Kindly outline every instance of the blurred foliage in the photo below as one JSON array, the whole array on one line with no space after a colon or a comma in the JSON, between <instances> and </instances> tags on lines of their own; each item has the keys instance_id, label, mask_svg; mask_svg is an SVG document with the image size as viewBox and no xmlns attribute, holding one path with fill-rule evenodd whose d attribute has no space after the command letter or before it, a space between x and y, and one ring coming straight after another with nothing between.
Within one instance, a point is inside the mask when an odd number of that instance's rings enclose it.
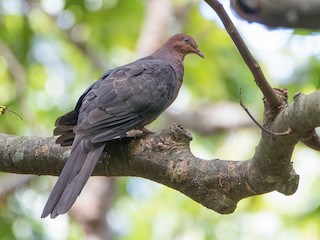
<instances>
[{"instance_id":1,"label":"blurred foliage","mask_svg":"<svg viewBox=\"0 0 320 240\"><path fill-rule=\"evenodd\" d=\"M136 44L144 17L146 2L141 0L45 0L39 1L3 0L0 5L0 104L22 115L24 122L11 114L0 115L0 132L20 135L51 136L55 118L72 109L81 93L107 69L133 61ZM300 184L300 191L289 198L273 193L241 201L235 214L224 216L213 212L201 206L178 192L150 181L137 178L119 178L117 196L107 217L115 239L151 239L155 240L170 239L207 239L315 239L320 236L319 225L319 211L320 194L316 183L319 182L319 163L313 162L304 164L297 162L297 170L305 174L302 179L315 176ZM184 89L192 96L191 104L212 103L222 100L238 101L239 86L243 86L243 100L249 107L262 112L261 93L257 90L252 77L225 31L210 19L204 17L204 5L194 1L185 1L186 6L191 6L187 21L175 20L175 26L167 31L168 37L177 30L191 34L196 38L201 50L205 56L204 60L190 55L185 61L185 78ZM52 187L48 178L40 177L29 185L16 190L5 202L0 202L0 239L81 239L83 234L79 226L66 216L62 216L55 220L43 220L39 217L48 193ZM259 131L244 129L205 137L195 134L192 144L193 151L198 156L212 158L246 159L251 156L259 138ZM282 82L270 79L281 86L287 87L291 96L297 91L310 92L320 87L320 71L319 54L305 57L303 61L297 56L292 56L287 48L282 51L296 61L291 75ZM298 156L305 160L316 159L317 154L308 152ZM182 1L174 1L178 7ZM305 168L309 163L312 170Z\"/></svg>"}]
</instances>

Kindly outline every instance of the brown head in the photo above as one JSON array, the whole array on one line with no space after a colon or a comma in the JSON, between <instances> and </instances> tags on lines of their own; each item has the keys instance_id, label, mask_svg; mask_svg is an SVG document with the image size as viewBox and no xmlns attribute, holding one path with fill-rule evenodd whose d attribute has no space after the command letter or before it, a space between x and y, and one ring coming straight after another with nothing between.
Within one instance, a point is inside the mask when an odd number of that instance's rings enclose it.
<instances>
[{"instance_id":1,"label":"brown head","mask_svg":"<svg viewBox=\"0 0 320 240\"><path fill-rule=\"evenodd\" d=\"M183 57L190 53L194 53L201 57L202 58L204 58L204 56L198 48L198 46L195 40L190 36L186 34L176 34L169 38L165 44L165 46L168 46L173 49L177 52L183 55Z\"/></svg>"},{"instance_id":2,"label":"brown head","mask_svg":"<svg viewBox=\"0 0 320 240\"><path fill-rule=\"evenodd\" d=\"M198 48L198 46L195 40L190 36L186 34L176 34L169 38L165 44L152 55L163 57L167 57L169 56L170 58L174 57L179 59L182 61L187 54L194 53L201 57L202 58L204 58L204 56Z\"/></svg>"}]
</instances>

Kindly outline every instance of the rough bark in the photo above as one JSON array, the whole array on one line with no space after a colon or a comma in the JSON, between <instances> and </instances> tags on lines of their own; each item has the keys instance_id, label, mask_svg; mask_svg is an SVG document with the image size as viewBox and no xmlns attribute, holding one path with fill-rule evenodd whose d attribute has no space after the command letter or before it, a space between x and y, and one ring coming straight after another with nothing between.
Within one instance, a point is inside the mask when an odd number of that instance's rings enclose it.
<instances>
[{"instance_id":1,"label":"rough bark","mask_svg":"<svg viewBox=\"0 0 320 240\"><path fill-rule=\"evenodd\" d=\"M210 209L223 214L232 213L240 200L247 197L265 193L275 190L286 195L292 194L297 190L299 177L295 172L290 160L294 148L298 141L313 134L314 128L320 125L320 108L319 104L320 90L308 95L298 94L294 97L294 103L285 108L275 117L266 119L266 125L271 131L282 132L292 128L292 133L285 136L273 136L262 132L260 141L253 157L245 161L215 160L208 161L197 158L190 152L189 144L192 136L182 127L175 124L159 133L145 135L138 138L115 140L108 143L102 158L95 168L94 175L105 176L136 176L146 178L163 184L181 192ZM1 134L0 139L0 171L16 173L43 175L58 175L70 151L68 147L60 147L54 143L54 138L23 137Z\"/></svg>"},{"instance_id":2,"label":"rough bark","mask_svg":"<svg viewBox=\"0 0 320 240\"><path fill-rule=\"evenodd\" d=\"M305 28L308 29L320 29L320 1L316 0L280 0L282 1L274 0L231 0L231 6L240 17L250 22L257 22L265 25L271 27Z\"/></svg>"}]
</instances>

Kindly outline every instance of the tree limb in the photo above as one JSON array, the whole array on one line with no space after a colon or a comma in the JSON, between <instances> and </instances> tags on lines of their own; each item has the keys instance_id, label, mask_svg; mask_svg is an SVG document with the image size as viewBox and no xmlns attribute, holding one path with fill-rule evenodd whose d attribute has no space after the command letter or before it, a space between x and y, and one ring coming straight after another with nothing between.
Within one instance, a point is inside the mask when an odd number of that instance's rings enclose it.
<instances>
[{"instance_id":1,"label":"tree limb","mask_svg":"<svg viewBox=\"0 0 320 240\"><path fill-rule=\"evenodd\" d=\"M231 6L240 17L250 22L257 22L265 25L271 27L305 28L308 29L320 29L320 17L319 13L320 9L320 1L316 0L280 0L282 1L274 0L231 0Z\"/></svg>"},{"instance_id":2,"label":"tree limb","mask_svg":"<svg viewBox=\"0 0 320 240\"><path fill-rule=\"evenodd\" d=\"M205 0L209 5L217 14L221 20L231 38L236 46L242 57L245 62L249 68L252 74L257 85L260 89L264 96L268 105L268 107L277 113L281 108L283 103L276 93L273 90L271 86L266 79L260 67L259 63L255 60L242 38L240 34L233 23L223 7L223 5L217 0Z\"/></svg>"},{"instance_id":3,"label":"tree limb","mask_svg":"<svg viewBox=\"0 0 320 240\"><path fill-rule=\"evenodd\" d=\"M264 132L252 158L246 161L216 160L207 161L195 157L190 151L189 144L191 137L189 133L180 126L174 124L160 133L150 134L134 139L127 138L108 142L103 156L95 168L94 175L107 176L136 176L146 178L163 184L179 191L205 206L219 213L232 213L236 208L237 203L242 199L251 196L266 193L274 190L287 195L293 194L297 190L299 177L295 172L290 160L294 148L298 141L320 124L320 110L319 106L320 90L308 95L299 94L295 96L294 103L283 110L270 122L266 123L270 130L277 132L286 131L289 127L295 132L285 136L272 136ZM0 138L0 171L16 173L22 173L42 175L58 175L70 152L70 148L56 145L53 138L21 137L2 134Z\"/></svg>"}]
</instances>

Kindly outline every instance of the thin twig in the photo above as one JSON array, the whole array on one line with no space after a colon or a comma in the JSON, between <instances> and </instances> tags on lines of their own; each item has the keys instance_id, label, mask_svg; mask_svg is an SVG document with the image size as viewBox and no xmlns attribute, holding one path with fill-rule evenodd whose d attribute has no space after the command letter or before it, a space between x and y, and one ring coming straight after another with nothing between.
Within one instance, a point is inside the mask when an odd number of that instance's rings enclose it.
<instances>
[{"instance_id":1,"label":"thin twig","mask_svg":"<svg viewBox=\"0 0 320 240\"><path fill-rule=\"evenodd\" d=\"M209 5L217 14L221 20L234 43L238 49L243 59L249 68L254 77L255 81L257 85L260 89L264 96L268 104L271 109L278 109L282 104L281 100L273 90L273 89L267 81L258 63L254 58L246 45L238 31L223 7L223 5L217 0L205 0Z\"/></svg>"},{"instance_id":2,"label":"thin twig","mask_svg":"<svg viewBox=\"0 0 320 240\"><path fill-rule=\"evenodd\" d=\"M9 109L9 108L4 106L0 106L0 115L6 114L5 113L6 111L10 112L18 116L21 120L22 122L23 120L23 119L19 114L14 111Z\"/></svg>"},{"instance_id":3,"label":"thin twig","mask_svg":"<svg viewBox=\"0 0 320 240\"><path fill-rule=\"evenodd\" d=\"M254 123L263 131L274 136L283 136L288 135L292 133L292 129L290 128L288 128L288 130L284 132L280 133L273 132L262 126L252 115L249 111L248 109L243 103L241 98L242 88L240 87L239 95L239 99L241 107L242 107Z\"/></svg>"}]
</instances>

